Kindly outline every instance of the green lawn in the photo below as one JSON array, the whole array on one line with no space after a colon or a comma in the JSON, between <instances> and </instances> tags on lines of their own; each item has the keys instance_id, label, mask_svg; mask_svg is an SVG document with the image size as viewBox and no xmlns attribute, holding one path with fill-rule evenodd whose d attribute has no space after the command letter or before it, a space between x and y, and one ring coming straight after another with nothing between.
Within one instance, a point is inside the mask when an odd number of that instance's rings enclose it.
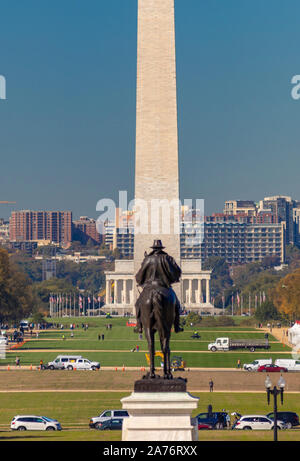
<instances>
[{"instance_id":1,"label":"green lawn","mask_svg":"<svg viewBox=\"0 0 300 461\"><path fill-rule=\"evenodd\" d=\"M243 352L222 352L210 353L202 352L197 353L187 352L171 352L171 358L176 355L181 356L186 363L187 368L197 367L218 368L235 368L239 358L242 364L249 363L258 358L262 359L267 358L271 358L274 360L278 358L292 358L290 354L271 353L267 352L263 354ZM99 361L102 367L121 367L124 365L128 367L142 367L147 365L145 353L141 352L84 352L83 349L72 352L77 355L83 355L84 357L93 361ZM46 363L53 360L63 353L54 351L44 352L35 351L25 352L17 351L8 353L5 359L0 359L0 365L14 365L16 355L20 358L21 365L29 365L37 366L41 359ZM156 357L156 365L160 366L160 358Z\"/></svg>"},{"instance_id":2,"label":"green lawn","mask_svg":"<svg viewBox=\"0 0 300 461\"><path fill-rule=\"evenodd\" d=\"M38 339L34 336L20 348L8 353L6 359L0 360L0 365L14 364L16 355L19 356L23 365L38 365L41 359L46 363L52 360L63 351L72 351L89 359L99 361L102 366L120 367L124 365L141 367L147 364L145 354L149 349L145 339L140 340L138 334L134 332L134 328L126 326L127 318L114 318L110 319L95 317L79 319L74 318L52 319L54 323L64 324L65 328L61 330L41 330ZM235 327L217 328L200 327L196 329L200 335L200 339L190 339L195 329L187 325L184 332L177 334L173 333L170 346L172 354L182 356L188 367L235 367L238 359L245 363L251 362L256 358L289 358L290 355L281 354L291 350L279 342L270 334L271 348L263 354L240 351L208 353L208 343L220 336L227 336L234 339L264 339L264 333L254 328ZM71 322L79 326L74 330L74 338L70 337L71 332L69 328ZM130 352L137 344L140 348L139 352ZM98 340L98 334L104 334L105 340ZM87 323L89 327L86 331L80 326ZM156 344L156 350L160 352L160 345L157 339ZM105 328L110 322L113 326L110 331ZM157 359L157 366L161 361Z\"/></svg>"},{"instance_id":3,"label":"green lawn","mask_svg":"<svg viewBox=\"0 0 300 461\"><path fill-rule=\"evenodd\" d=\"M121 440L121 432L105 432L89 430L88 425L90 417L97 415L107 408L121 408L120 399L129 394L123 392L109 393L93 393L88 391L83 393L51 392L6 393L1 395L0 418L0 440ZM229 412L237 411L243 414L266 414L272 410L267 404L265 393L252 394L242 393L213 393L193 394L199 398L198 408L193 413L193 417L200 412L207 411L207 407L210 403L215 411L225 409ZM44 415L58 419L61 423L64 430L60 433L51 434L39 432L17 433L8 431L12 417L18 414L31 414ZM248 432L226 431L202 431L199 435L200 440L272 440L272 431L254 431ZM279 409L300 413L300 403L299 394L285 394L284 406L279 405ZM289 431L283 431L279 433L279 440L300 440L300 430L296 429Z\"/></svg>"}]
</instances>

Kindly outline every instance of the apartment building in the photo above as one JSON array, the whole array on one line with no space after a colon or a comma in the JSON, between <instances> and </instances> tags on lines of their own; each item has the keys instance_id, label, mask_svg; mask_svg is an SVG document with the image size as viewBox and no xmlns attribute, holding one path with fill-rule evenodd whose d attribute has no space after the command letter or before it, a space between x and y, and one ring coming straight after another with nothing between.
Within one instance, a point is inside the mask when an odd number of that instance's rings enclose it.
<instances>
[{"instance_id":1,"label":"apartment building","mask_svg":"<svg viewBox=\"0 0 300 461\"><path fill-rule=\"evenodd\" d=\"M72 239L78 240L84 244L90 239L96 244L100 244L102 240L102 236L98 232L95 220L86 216L82 216L79 220L74 220L73 222L72 235Z\"/></svg>"},{"instance_id":2,"label":"apartment building","mask_svg":"<svg viewBox=\"0 0 300 461\"><path fill-rule=\"evenodd\" d=\"M52 243L69 244L72 240L72 211L42 211L22 210L20 211L13 211L9 221L9 238L11 242L30 241L45 241Z\"/></svg>"}]
</instances>

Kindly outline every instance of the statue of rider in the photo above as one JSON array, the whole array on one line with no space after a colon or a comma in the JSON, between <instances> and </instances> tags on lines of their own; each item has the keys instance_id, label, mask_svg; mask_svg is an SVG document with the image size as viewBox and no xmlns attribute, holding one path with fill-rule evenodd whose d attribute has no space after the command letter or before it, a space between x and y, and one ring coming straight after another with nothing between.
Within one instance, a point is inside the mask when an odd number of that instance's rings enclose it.
<instances>
[{"instance_id":1,"label":"statue of rider","mask_svg":"<svg viewBox=\"0 0 300 461\"><path fill-rule=\"evenodd\" d=\"M136 312L138 333L142 333L143 329L140 319L140 306L150 297L153 290L163 296L167 296L167 294L171 289L176 299L175 317L174 324L174 331L177 333L184 330L180 326L180 303L171 285L180 281L181 273L182 271L173 258L162 250L165 248L162 244L161 240L154 240L153 246L151 247L153 251L148 254L145 251L145 256L140 269L136 275L136 279L138 286L142 287L143 290L136 303Z\"/></svg>"}]
</instances>

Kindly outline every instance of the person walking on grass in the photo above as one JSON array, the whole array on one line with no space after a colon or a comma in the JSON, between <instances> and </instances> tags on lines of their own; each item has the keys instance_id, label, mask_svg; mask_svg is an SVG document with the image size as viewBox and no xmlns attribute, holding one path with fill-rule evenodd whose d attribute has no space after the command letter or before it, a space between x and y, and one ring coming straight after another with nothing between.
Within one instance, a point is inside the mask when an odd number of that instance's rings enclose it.
<instances>
[{"instance_id":1,"label":"person walking on grass","mask_svg":"<svg viewBox=\"0 0 300 461\"><path fill-rule=\"evenodd\" d=\"M15 360L16 366L20 367L20 358L18 357L17 356Z\"/></svg>"}]
</instances>

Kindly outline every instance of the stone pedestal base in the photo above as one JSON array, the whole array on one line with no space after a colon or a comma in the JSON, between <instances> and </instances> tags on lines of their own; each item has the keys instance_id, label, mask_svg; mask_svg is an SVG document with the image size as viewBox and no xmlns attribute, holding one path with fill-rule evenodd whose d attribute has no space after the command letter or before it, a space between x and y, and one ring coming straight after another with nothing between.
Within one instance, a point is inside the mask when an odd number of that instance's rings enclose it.
<instances>
[{"instance_id":1,"label":"stone pedestal base","mask_svg":"<svg viewBox=\"0 0 300 461\"><path fill-rule=\"evenodd\" d=\"M192 396L186 392L134 392L128 397L126 397L121 400L123 408L127 410L130 416L123 419L122 441L193 441L198 440L198 426L192 424L191 414L193 410L197 408L198 402L198 398Z\"/></svg>"}]
</instances>

